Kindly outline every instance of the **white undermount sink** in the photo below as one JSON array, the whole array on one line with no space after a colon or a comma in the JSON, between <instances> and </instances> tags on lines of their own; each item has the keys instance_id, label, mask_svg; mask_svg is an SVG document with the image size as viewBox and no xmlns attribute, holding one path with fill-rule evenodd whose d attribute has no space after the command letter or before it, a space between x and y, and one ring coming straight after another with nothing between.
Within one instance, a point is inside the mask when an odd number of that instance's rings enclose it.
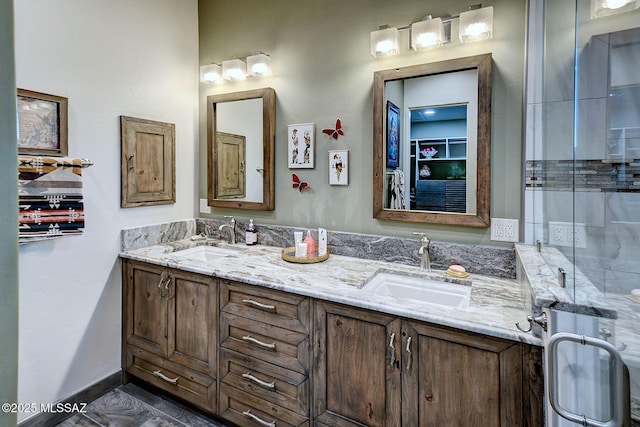
<instances>
[{"instance_id":1,"label":"white undermount sink","mask_svg":"<svg viewBox=\"0 0 640 427\"><path fill-rule=\"evenodd\" d=\"M373 274L364 285L362 289L379 296L384 296L395 299L402 300L410 300L454 308L465 308L468 306L471 292L471 285L451 283L434 279L427 277L408 275L385 271L379 271Z\"/></svg>"},{"instance_id":2,"label":"white undermount sink","mask_svg":"<svg viewBox=\"0 0 640 427\"><path fill-rule=\"evenodd\" d=\"M181 258L200 261L211 261L230 255L236 255L242 250L238 248L203 245L173 252L170 255Z\"/></svg>"}]
</instances>

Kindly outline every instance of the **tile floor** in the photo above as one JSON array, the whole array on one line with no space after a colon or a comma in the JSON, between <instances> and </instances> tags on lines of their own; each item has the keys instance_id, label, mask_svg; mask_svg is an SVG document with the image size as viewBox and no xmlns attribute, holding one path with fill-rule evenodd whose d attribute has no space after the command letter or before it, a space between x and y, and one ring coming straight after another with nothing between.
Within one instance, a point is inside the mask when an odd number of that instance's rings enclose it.
<instances>
[{"instance_id":1,"label":"tile floor","mask_svg":"<svg viewBox=\"0 0 640 427\"><path fill-rule=\"evenodd\" d=\"M165 397L157 395L132 383L121 386L109 392L87 405L85 414L77 414L56 426L57 427L190 427L232 427L232 425L223 423L219 420L214 419L186 407Z\"/></svg>"}]
</instances>

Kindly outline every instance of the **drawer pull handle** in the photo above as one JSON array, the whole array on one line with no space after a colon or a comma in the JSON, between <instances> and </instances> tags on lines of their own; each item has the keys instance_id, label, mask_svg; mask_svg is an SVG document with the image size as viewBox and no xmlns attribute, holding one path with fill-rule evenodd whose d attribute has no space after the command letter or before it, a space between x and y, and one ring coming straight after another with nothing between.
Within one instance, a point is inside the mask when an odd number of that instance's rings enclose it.
<instances>
[{"instance_id":1,"label":"drawer pull handle","mask_svg":"<svg viewBox=\"0 0 640 427\"><path fill-rule=\"evenodd\" d=\"M258 385L271 390L275 390L275 381L268 383L264 381L263 381L249 373L244 373L246 374L242 374L242 377L247 379L253 382Z\"/></svg>"},{"instance_id":2,"label":"drawer pull handle","mask_svg":"<svg viewBox=\"0 0 640 427\"><path fill-rule=\"evenodd\" d=\"M158 377L165 381L170 383L173 384L177 384L178 382L179 377L172 379L164 375L160 370L157 370L153 372L153 375Z\"/></svg>"},{"instance_id":3,"label":"drawer pull handle","mask_svg":"<svg viewBox=\"0 0 640 427\"><path fill-rule=\"evenodd\" d=\"M241 301L247 305L263 310L276 312L276 307L275 305L271 305L263 304L254 300L250 299L244 299Z\"/></svg>"},{"instance_id":4,"label":"drawer pull handle","mask_svg":"<svg viewBox=\"0 0 640 427\"><path fill-rule=\"evenodd\" d=\"M276 423L275 421L269 422L263 420L259 417L251 413L250 410L249 410L242 412L242 415L253 420L254 421L266 427L276 427Z\"/></svg>"},{"instance_id":5,"label":"drawer pull handle","mask_svg":"<svg viewBox=\"0 0 640 427\"><path fill-rule=\"evenodd\" d=\"M407 371L409 371L411 370L412 360L412 356L411 345L412 337L408 337L407 340L406 350L407 354Z\"/></svg>"},{"instance_id":6,"label":"drawer pull handle","mask_svg":"<svg viewBox=\"0 0 640 427\"><path fill-rule=\"evenodd\" d=\"M395 333L392 333L390 337L390 341L389 346L391 349L390 365L393 366L395 362L396 358L395 339Z\"/></svg>"},{"instance_id":7,"label":"drawer pull handle","mask_svg":"<svg viewBox=\"0 0 640 427\"><path fill-rule=\"evenodd\" d=\"M165 277L163 276L162 276L158 284L158 288L160 292L160 297L161 299L165 297L165 295L163 289L163 285L165 281Z\"/></svg>"},{"instance_id":8,"label":"drawer pull handle","mask_svg":"<svg viewBox=\"0 0 640 427\"><path fill-rule=\"evenodd\" d=\"M252 337L248 335L242 337L242 340L252 343L264 348L271 350L275 350L276 348L276 344L274 343L271 344L265 343Z\"/></svg>"},{"instance_id":9,"label":"drawer pull handle","mask_svg":"<svg viewBox=\"0 0 640 427\"><path fill-rule=\"evenodd\" d=\"M166 281L165 285L165 289L167 293L166 294L167 298L170 299L172 298L171 292L169 288L169 286L171 282L172 279L171 276L169 276Z\"/></svg>"}]
</instances>

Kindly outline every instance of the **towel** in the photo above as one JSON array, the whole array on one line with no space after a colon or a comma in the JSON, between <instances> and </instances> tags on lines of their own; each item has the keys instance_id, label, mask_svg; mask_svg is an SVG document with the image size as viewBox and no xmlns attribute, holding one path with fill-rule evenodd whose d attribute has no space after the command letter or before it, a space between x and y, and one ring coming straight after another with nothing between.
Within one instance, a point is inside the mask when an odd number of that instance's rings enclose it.
<instances>
[{"instance_id":1,"label":"towel","mask_svg":"<svg viewBox=\"0 0 640 427\"><path fill-rule=\"evenodd\" d=\"M398 200L399 202L398 209L406 209L405 196L404 187L405 189L405 179L404 172L398 169L395 171L397 175L397 181L396 179L397 184L398 192L397 190L398 196Z\"/></svg>"},{"instance_id":2,"label":"towel","mask_svg":"<svg viewBox=\"0 0 640 427\"><path fill-rule=\"evenodd\" d=\"M82 160L66 157L18 156L18 164L19 180L18 185L19 207L19 242L23 243L66 236L79 235L83 233L85 223L82 187Z\"/></svg>"},{"instance_id":3,"label":"towel","mask_svg":"<svg viewBox=\"0 0 640 427\"><path fill-rule=\"evenodd\" d=\"M404 173L400 170L395 170L389 173L389 205L390 209L405 209L404 181Z\"/></svg>"}]
</instances>

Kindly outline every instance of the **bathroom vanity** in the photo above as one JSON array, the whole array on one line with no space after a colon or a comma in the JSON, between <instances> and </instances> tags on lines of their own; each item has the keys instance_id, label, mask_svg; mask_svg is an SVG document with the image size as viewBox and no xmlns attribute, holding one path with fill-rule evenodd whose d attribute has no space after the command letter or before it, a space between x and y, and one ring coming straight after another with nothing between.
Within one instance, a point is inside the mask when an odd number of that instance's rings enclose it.
<instances>
[{"instance_id":1,"label":"bathroom vanity","mask_svg":"<svg viewBox=\"0 0 640 427\"><path fill-rule=\"evenodd\" d=\"M283 261L278 247L229 245L216 241L196 242L187 239L123 252L123 367L126 381L137 378L214 415L239 425L306 426L405 426L428 425L543 426L542 375L540 339L517 330L513 325L527 316L517 281L470 275L471 291L463 308L376 293L362 285L382 270L421 277L416 267L332 255L326 262L315 264L294 264ZM193 247L217 245L211 253ZM443 272L433 272L429 278L444 278Z\"/></svg>"}]
</instances>

